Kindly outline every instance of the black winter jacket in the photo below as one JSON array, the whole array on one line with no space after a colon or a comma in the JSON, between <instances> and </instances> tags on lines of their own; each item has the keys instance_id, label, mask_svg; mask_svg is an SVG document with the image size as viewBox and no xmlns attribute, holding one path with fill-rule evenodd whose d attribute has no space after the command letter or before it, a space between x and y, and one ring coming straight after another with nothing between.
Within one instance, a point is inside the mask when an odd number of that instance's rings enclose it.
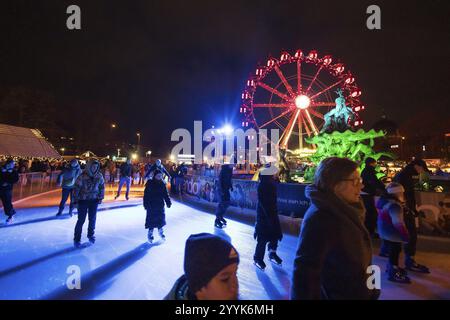
<instances>
[{"instance_id":1,"label":"black winter jacket","mask_svg":"<svg viewBox=\"0 0 450 320\"><path fill-rule=\"evenodd\" d=\"M12 190L14 184L18 182L19 180L19 176L17 171L13 169L14 170L7 170L3 167L0 171L0 188L4 190Z\"/></svg>"},{"instance_id":2,"label":"black winter jacket","mask_svg":"<svg viewBox=\"0 0 450 320\"><path fill-rule=\"evenodd\" d=\"M261 180L257 189L258 196L257 213L255 229L255 238L263 238L269 241L282 239L282 233L277 210L277 182L272 176L266 175L260 175Z\"/></svg>"}]
</instances>

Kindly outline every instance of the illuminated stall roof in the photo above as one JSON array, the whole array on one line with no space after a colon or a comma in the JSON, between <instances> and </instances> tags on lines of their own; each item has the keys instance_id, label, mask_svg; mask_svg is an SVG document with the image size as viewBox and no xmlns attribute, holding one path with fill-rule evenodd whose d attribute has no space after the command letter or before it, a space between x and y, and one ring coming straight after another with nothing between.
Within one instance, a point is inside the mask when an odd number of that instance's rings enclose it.
<instances>
[{"instance_id":1,"label":"illuminated stall roof","mask_svg":"<svg viewBox=\"0 0 450 320\"><path fill-rule=\"evenodd\" d=\"M55 149L45 138L39 130L2 124L0 124L0 156L34 157L61 158L60 154Z\"/></svg>"}]
</instances>

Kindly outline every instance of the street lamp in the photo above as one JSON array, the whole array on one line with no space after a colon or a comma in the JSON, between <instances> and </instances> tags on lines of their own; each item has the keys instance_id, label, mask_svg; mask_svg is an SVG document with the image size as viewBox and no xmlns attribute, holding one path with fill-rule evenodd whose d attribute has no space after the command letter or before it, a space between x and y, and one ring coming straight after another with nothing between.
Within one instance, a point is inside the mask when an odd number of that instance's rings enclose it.
<instances>
[{"instance_id":1,"label":"street lamp","mask_svg":"<svg viewBox=\"0 0 450 320\"><path fill-rule=\"evenodd\" d=\"M150 150L146 152L146 155L149 156L151 155L152 151L150 151Z\"/></svg>"},{"instance_id":2,"label":"street lamp","mask_svg":"<svg viewBox=\"0 0 450 320\"><path fill-rule=\"evenodd\" d=\"M61 153L62 151L62 156L64 156L64 154L65 148L63 147L64 148L60 148Z\"/></svg>"},{"instance_id":3,"label":"street lamp","mask_svg":"<svg viewBox=\"0 0 450 320\"><path fill-rule=\"evenodd\" d=\"M111 128L115 128L118 126L114 123L112 123L111 126Z\"/></svg>"},{"instance_id":4,"label":"street lamp","mask_svg":"<svg viewBox=\"0 0 450 320\"><path fill-rule=\"evenodd\" d=\"M120 150L118 147L117 152L117 157L120 157Z\"/></svg>"},{"instance_id":5,"label":"street lamp","mask_svg":"<svg viewBox=\"0 0 450 320\"><path fill-rule=\"evenodd\" d=\"M138 147L140 145L140 141L141 135L140 133L136 133L136 134L138 138Z\"/></svg>"}]
</instances>

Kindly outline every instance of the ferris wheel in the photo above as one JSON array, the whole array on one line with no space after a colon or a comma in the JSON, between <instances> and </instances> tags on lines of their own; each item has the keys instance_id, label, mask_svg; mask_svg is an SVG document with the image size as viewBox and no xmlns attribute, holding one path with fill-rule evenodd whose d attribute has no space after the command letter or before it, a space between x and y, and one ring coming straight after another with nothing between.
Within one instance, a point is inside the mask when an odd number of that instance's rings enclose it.
<instances>
[{"instance_id":1,"label":"ferris wheel","mask_svg":"<svg viewBox=\"0 0 450 320\"><path fill-rule=\"evenodd\" d=\"M320 134L324 124L327 113L336 107L336 101L342 101L347 109L351 110L353 116L346 120L347 126L352 128L360 126L364 123L359 117L359 112L365 109L360 100L361 93L351 72L347 71L343 63L335 63L332 55L326 55L320 58L316 50L312 50L306 56L301 50L297 50L293 56L287 52L282 52L279 60L270 56L265 65L259 65L253 75L248 78L245 89L242 94L242 101L240 107L240 112L243 116L242 127L253 127L258 130L265 129L279 128L281 132L278 144L280 148L285 149L297 147L301 149L306 145L305 138ZM341 100L336 100L338 93Z\"/></svg>"}]
</instances>

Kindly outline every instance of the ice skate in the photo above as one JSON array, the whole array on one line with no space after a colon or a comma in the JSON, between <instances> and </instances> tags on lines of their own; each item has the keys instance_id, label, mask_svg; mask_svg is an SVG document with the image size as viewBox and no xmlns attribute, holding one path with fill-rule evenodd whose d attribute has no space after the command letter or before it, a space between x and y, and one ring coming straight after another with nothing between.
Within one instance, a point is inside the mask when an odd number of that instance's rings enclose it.
<instances>
[{"instance_id":1,"label":"ice skate","mask_svg":"<svg viewBox=\"0 0 450 320\"><path fill-rule=\"evenodd\" d=\"M282 265L282 260L277 254L275 251L271 251L270 253L269 251L269 260L274 263L280 266Z\"/></svg>"},{"instance_id":2,"label":"ice skate","mask_svg":"<svg viewBox=\"0 0 450 320\"><path fill-rule=\"evenodd\" d=\"M409 277L405 274L406 273L396 266L388 265L387 271L388 273L388 280L392 282L409 284L411 281Z\"/></svg>"},{"instance_id":3,"label":"ice skate","mask_svg":"<svg viewBox=\"0 0 450 320\"><path fill-rule=\"evenodd\" d=\"M214 226L217 228L222 229L223 227L223 223L218 219L216 219L215 222Z\"/></svg>"},{"instance_id":4,"label":"ice skate","mask_svg":"<svg viewBox=\"0 0 450 320\"><path fill-rule=\"evenodd\" d=\"M150 230L148 231L148 235L147 239L148 237L148 241L151 245L154 241L153 232L153 230Z\"/></svg>"},{"instance_id":5,"label":"ice skate","mask_svg":"<svg viewBox=\"0 0 450 320\"><path fill-rule=\"evenodd\" d=\"M259 260L255 259L254 261L254 265L260 269L263 270L265 270L266 266L265 262L263 260Z\"/></svg>"},{"instance_id":6,"label":"ice skate","mask_svg":"<svg viewBox=\"0 0 450 320\"><path fill-rule=\"evenodd\" d=\"M77 248L81 248L82 246L81 242L79 241L74 241L74 247Z\"/></svg>"},{"instance_id":7,"label":"ice skate","mask_svg":"<svg viewBox=\"0 0 450 320\"><path fill-rule=\"evenodd\" d=\"M223 225L226 226L227 225L227 221L222 217L220 220Z\"/></svg>"},{"instance_id":8,"label":"ice skate","mask_svg":"<svg viewBox=\"0 0 450 320\"><path fill-rule=\"evenodd\" d=\"M158 232L160 237L164 242L166 238L164 234L164 230L161 228L159 230L158 228Z\"/></svg>"},{"instance_id":9,"label":"ice skate","mask_svg":"<svg viewBox=\"0 0 450 320\"><path fill-rule=\"evenodd\" d=\"M414 259L410 258L407 258L405 262L405 268L408 270L420 273L430 273L429 268L423 265L417 263Z\"/></svg>"},{"instance_id":10,"label":"ice skate","mask_svg":"<svg viewBox=\"0 0 450 320\"><path fill-rule=\"evenodd\" d=\"M5 223L8 225L12 224L14 221L14 220L13 216L9 216L11 217L8 217Z\"/></svg>"},{"instance_id":11,"label":"ice skate","mask_svg":"<svg viewBox=\"0 0 450 320\"><path fill-rule=\"evenodd\" d=\"M92 237L88 237L88 239L91 244L95 244L96 239L95 236L90 236Z\"/></svg>"}]
</instances>

